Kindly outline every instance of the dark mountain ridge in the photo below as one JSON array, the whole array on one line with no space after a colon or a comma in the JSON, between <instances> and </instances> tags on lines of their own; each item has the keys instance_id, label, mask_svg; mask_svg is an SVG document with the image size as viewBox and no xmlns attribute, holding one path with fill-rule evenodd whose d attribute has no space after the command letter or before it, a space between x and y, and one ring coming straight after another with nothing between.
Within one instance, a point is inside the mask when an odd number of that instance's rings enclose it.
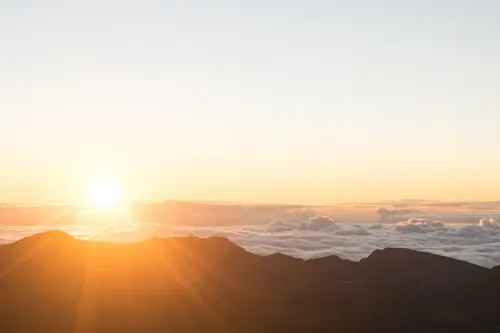
<instances>
[{"instance_id":1,"label":"dark mountain ridge","mask_svg":"<svg viewBox=\"0 0 500 333\"><path fill-rule=\"evenodd\" d=\"M466 262L428 253L399 248L379 249L357 263L332 256L317 259L303 260L280 254L261 256L252 254L224 238L212 237L203 239L192 237L152 239L136 243L123 244L78 240L60 231L48 231L0 247L0 331L11 332L232 332L332 332L439 332L445 330L456 332L495 332L495 326L500 324L495 315L478 316L477 310L493 304L500 297L498 268L489 269Z\"/></svg>"}]
</instances>

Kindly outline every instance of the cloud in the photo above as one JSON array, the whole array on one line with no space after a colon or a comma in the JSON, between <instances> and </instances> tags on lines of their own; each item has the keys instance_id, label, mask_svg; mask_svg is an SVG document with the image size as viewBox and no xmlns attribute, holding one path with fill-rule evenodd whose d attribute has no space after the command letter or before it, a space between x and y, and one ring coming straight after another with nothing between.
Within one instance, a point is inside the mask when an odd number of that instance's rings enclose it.
<instances>
[{"instance_id":1,"label":"cloud","mask_svg":"<svg viewBox=\"0 0 500 333\"><path fill-rule=\"evenodd\" d=\"M336 223L328 217L326 216L314 216L316 217L312 217L307 221L300 223L299 228L300 230L304 230L315 231L326 229L337 229L338 227Z\"/></svg>"},{"instance_id":2,"label":"cloud","mask_svg":"<svg viewBox=\"0 0 500 333\"><path fill-rule=\"evenodd\" d=\"M279 221L272 221L268 227L268 230L272 232L289 231L291 231L297 228L297 227L291 224L288 224L278 220Z\"/></svg>"},{"instance_id":3,"label":"cloud","mask_svg":"<svg viewBox=\"0 0 500 333\"><path fill-rule=\"evenodd\" d=\"M403 247L447 256L471 262L488 267L500 265L500 230L498 222L494 219L478 219L472 224L452 224L420 218L414 218L391 224L368 224L338 223L326 216L315 216L296 223L277 220L265 224L216 226L191 226L169 225L158 223L135 223L121 226L105 225L68 225L56 227L81 239L120 242L133 242L155 237L172 237L192 235L199 237L219 236L227 238L251 252L264 255L278 252L305 259L333 255L352 260L360 260L375 250L387 247ZM54 228L55 227L30 226L26 227L0 227L0 243L8 243L35 233Z\"/></svg>"},{"instance_id":4,"label":"cloud","mask_svg":"<svg viewBox=\"0 0 500 333\"><path fill-rule=\"evenodd\" d=\"M456 229L455 232L457 236L460 236L466 238L471 238L486 237L487 235L483 229L482 227L474 225L467 225Z\"/></svg>"},{"instance_id":5,"label":"cloud","mask_svg":"<svg viewBox=\"0 0 500 333\"><path fill-rule=\"evenodd\" d=\"M407 221L397 223L388 227L397 231L407 233L415 232L419 233L423 233L435 231L437 229L441 229L446 227L442 222L436 221L429 222L425 219L421 218L412 218Z\"/></svg>"},{"instance_id":6,"label":"cloud","mask_svg":"<svg viewBox=\"0 0 500 333\"><path fill-rule=\"evenodd\" d=\"M383 208L385 207L382 207L377 210L377 213L382 216L382 218L389 215L407 215L415 213L419 213L418 212L410 209L394 209L394 210Z\"/></svg>"},{"instance_id":7,"label":"cloud","mask_svg":"<svg viewBox=\"0 0 500 333\"><path fill-rule=\"evenodd\" d=\"M305 221L298 224L286 223L282 221L273 221L268 225L267 230L271 232L283 232L296 230L307 231L331 231L340 229L339 225L333 220L326 216L314 216Z\"/></svg>"},{"instance_id":8,"label":"cloud","mask_svg":"<svg viewBox=\"0 0 500 333\"><path fill-rule=\"evenodd\" d=\"M335 232L336 235L348 236L350 235L367 236L371 233L361 226L357 225L354 226L349 228L344 228Z\"/></svg>"},{"instance_id":9,"label":"cloud","mask_svg":"<svg viewBox=\"0 0 500 333\"><path fill-rule=\"evenodd\" d=\"M479 222L479 226L482 228L490 229L495 230L500 230L500 225L495 219L491 218L489 219L481 219Z\"/></svg>"}]
</instances>

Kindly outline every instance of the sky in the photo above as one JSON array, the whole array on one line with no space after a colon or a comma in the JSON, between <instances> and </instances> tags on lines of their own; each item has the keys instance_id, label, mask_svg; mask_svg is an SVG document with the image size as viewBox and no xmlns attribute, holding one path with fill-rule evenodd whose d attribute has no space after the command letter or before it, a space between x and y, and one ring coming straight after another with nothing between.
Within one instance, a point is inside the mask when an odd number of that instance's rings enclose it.
<instances>
[{"instance_id":1,"label":"sky","mask_svg":"<svg viewBox=\"0 0 500 333\"><path fill-rule=\"evenodd\" d=\"M496 1L429 0L399 1L360 0L354 1L296 1L290 0L214 1L29 1L0 1L0 202L85 202L85 186L93 176L103 174L116 179L126 200L160 200L164 199L296 203L318 203L409 199L413 198L440 200L497 200L500 187L500 65L500 3Z\"/></svg>"}]
</instances>

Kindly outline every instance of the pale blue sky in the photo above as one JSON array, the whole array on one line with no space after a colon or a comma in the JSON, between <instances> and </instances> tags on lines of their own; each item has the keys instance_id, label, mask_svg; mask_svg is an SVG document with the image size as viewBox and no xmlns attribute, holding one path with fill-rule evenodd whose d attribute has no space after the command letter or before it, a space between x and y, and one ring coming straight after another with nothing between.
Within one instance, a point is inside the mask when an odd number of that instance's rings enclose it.
<instances>
[{"instance_id":1,"label":"pale blue sky","mask_svg":"<svg viewBox=\"0 0 500 333\"><path fill-rule=\"evenodd\" d=\"M184 199L313 202L389 199L416 197L439 199L497 199L500 181L500 1L374 1L4 1L0 2L0 184L0 201L45 201L78 200L82 182L93 173L108 173L121 180L131 199Z\"/></svg>"}]
</instances>

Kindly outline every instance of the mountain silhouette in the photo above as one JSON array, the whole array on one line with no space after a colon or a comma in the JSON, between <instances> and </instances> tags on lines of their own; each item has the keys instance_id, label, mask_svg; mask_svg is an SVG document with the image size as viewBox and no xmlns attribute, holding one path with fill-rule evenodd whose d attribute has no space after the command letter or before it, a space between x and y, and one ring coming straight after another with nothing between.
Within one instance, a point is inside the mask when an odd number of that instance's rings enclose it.
<instances>
[{"instance_id":1,"label":"mountain silhouette","mask_svg":"<svg viewBox=\"0 0 500 333\"><path fill-rule=\"evenodd\" d=\"M488 269L467 262L428 253L399 248L378 250L358 263L334 256L304 260L280 254L257 256L221 237L200 238L192 237L152 239L136 243L113 243L78 240L61 231L48 231L0 247L0 331L5 332L295 332L475 332L495 332L500 320L495 314L500 292L498 268Z\"/></svg>"}]
</instances>

